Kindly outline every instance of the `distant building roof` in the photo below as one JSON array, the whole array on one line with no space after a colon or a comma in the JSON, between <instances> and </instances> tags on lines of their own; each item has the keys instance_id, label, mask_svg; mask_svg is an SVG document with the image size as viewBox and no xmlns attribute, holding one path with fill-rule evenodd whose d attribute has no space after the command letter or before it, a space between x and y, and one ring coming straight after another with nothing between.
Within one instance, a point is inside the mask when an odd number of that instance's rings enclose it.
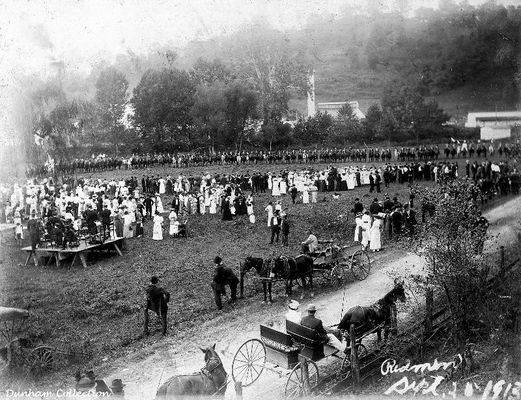
<instances>
[{"instance_id":1,"label":"distant building roof","mask_svg":"<svg viewBox=\"0 0 521 400\"><path fill-rule=\"evenodd\" d=\"M512 125L521 122L521 111L504 111L502 112L476 112L468 113L467 122L466 120L465 127L471 128L481 126L480 122L490 122L496 121L502 125Z\"/></svg>"},{"instance_id":2,"label":"distant building roof","mask_svg":"<svg viewBox=\"0 0 521 400\"><path fill-rule=\"evenodd\" d=\"M355 115L358 119L365 119L365 114L360 110L358 101L342 101L340 102L322 102L318 103L316 107L318 112L324 112L329 114L334 117L338 116L338 112L347 104L350 105Z\"/></svg>"}]
</instances>

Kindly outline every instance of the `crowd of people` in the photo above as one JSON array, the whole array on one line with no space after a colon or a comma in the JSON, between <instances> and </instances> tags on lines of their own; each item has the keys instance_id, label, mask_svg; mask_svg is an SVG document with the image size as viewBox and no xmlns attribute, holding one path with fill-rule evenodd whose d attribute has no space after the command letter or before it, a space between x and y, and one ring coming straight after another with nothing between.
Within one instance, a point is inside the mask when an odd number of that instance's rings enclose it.
<instances>
[{"instance_id":1,"label":"crowd of people","mask_svg":"<svg viewBox=\"0 0 521 400\"><path fill-rule=\"evenodd\" d=\"M238 164L254 165L259 164L295 164L348 162L367 163L379 162L436 161L443 158L450 159L472 157L476 156L485 158L497 152L502 157L508 158L520 154L521 148L520 143L483 143L463 140L462 142L452 142L441 146L437 145L409 147L392 147L385 148L371 147L319 149L309 150L298 149L274 151L238 151L218 152L214 154L193 152L185 153L159 153L133 154L128 157L113 157L102 154L88 158L81 158L56 160L51 163L30 166L27 171L27 177L44 177L53 173L60 175L65 174L89 173L120 169L145 169L157 166L168 166L176 168L199 166Z\"/></svg>"},{"instance_id":2,"label":"crowd of people","mask_svg":"<svg viewBox=\"0 0 521 400\"><path fill-rule=\"evenodd\" d=\"M282 235L282 244L287 246L290 225L280 199L285 196L287 202L316 203L320 192L331 192L332 198L339 198L341 192L367 186L369 192L377 194L387 190L391 184L411 185L418 181L442 182L451 178L464 177L474 181L485 199L495 194L519 193L519 173L507 161L493 162L488 160L467 162L463 173L455 160L421 161L387 164L380 167L330 165L327 169L317 170L309 167L299 171L286 168L277 173L246 172L238 174L204 174L197 176L142 176L140 181L134 176L126 180L65 177L56 182L51 178L29 180L26 185L0 186L0 221L14 223L19 241L24 237L24 221L29 219L27 229L33 248L42 240L48 240L64 247L74 245L80 236L100 234L101 239L120 237L143 237L143 223L148 219L153 221L152 240L163 240L165 227L171 237L186 235L186 223L190 215L219 215L225 221L233 220L237 216L246 215L251 223L256 223L254 198L260 193L271 193L273 201L264 208L271 233L270 243L277 243ZM389 199L384 200L377 211L369 208L354 211L357 228L355 239L376 252L381 249L379 231L391 232L413 231L414 207L390 207ZM365 215L366 210L370 212L370 223ZM170 204L162 204L167 197Z\"/></svg>"}]
</instances>

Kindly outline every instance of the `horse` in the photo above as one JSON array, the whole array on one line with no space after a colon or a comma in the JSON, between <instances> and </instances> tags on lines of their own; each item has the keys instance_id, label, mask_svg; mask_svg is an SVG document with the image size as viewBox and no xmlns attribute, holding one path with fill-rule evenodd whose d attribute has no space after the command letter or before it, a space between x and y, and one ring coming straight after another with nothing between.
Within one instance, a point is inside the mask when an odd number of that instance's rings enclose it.
<instances>
[{"instance_id":1,"label":"horse","mask_svg":"<svg viewBox=\"0 0 521 400\"><path fill-rule=\"evenodd\" d=\"M156 398L170 398L184 396L219 395L224 396L227 385L227 374L220 358L215 350L215 344L205 349L201 348L201 350L204 354L205 367L199 372L189 375L178 375L170 378L157 389Z\"/></svg>"},{"instance_id":2,"label":"horse","mask_svg":"<svg viewBox=\"0 0 521 400\"><path fill-rule=\"evenodd\" d=\"M265 259L248 256L241 265L240 273L242 278L250 269L255 269L258 275L263 278L275 278L284 279L286 284L286 295L291 296L293 280L301 278L303 287L307 287L307 277L312 290L313 259L306 255L301 255L295 258L280 257L273 259ZM272 303L272 282L269 280L263 280L263 288L264 298L263 302L267 302Z\"/></svg>"},{"instance_id":3,"label":"horse","mask_svg":"<svg viewBox=\"0 0 521 400\"><path fill-rule=\"evenodd\" d=\"M403 283L395 279L395 285L393 289L371 306L367 307L356 306L349 309L343 317L338 326L338 330L349 330L351 324L355 324L355 329L367 332L373 329L376 330L378 341L381 341L381 330L383 325L384 333L384 338L386 341L391 331L391 321L393 317L393 310L397 301L405 302L406 298Z\"/></svg>"}]
</instances>

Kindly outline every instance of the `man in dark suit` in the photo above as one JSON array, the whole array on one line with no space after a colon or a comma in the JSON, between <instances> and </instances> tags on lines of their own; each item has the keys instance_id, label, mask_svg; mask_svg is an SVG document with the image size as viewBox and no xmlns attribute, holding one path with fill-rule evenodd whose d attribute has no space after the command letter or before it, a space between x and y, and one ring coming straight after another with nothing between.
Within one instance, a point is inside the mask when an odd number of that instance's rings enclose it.
<instances>
[{"instance_id":1,"label":"man in dark suit","mask_svg":"<svg viewBox=\"0 0 521 400\"><path fill-rule=\"evenodd\" d=\"M167 321L168 303L170 299L170 294L164 288L157 286L159 280L155 275L151 279L151 284L147 287L146 292L145 324L144 329L144 334L147 335L149 334L148 327L149 318L148 313L148 309L153 311L161 318L162 328L162 332L164 336L166 334L167 326Z\"/></svg>"},{"instance_id":2,"label":"man in dark suit","mask_svg":"<svg viewBox=\"0 0 521 400\"><path fill-rule=\"evenodd\" d=\"M308 328L312 329L316 332L317 338L320 341L328 344L343 352L346 348L346 345L341 342L333 333L328 333L324 327L322 321L315 317L316 311L316 306L313 304L309 304L307 308L308 314L307 316L303 317L300 324Z\"/></svg>"},{"instance_id":3,"label":"man in dark suit","mask_svg":"<svg viewBox=\"0 0 521 400\"><path fill-rule=\"evenodd\" d=\"M230 287L231 297L229 302L232 303L236 301L237 297L237 285L239 284L239 280L231 268L225 266L223 262L221 257L215 256L214 262L216 265L213 281L211 285L213 289L215 297L215 301L218 308L220 311L222 308L222 302L221 295L226 296L225 286L227 283Z\"/></svg>"}]
</instances>

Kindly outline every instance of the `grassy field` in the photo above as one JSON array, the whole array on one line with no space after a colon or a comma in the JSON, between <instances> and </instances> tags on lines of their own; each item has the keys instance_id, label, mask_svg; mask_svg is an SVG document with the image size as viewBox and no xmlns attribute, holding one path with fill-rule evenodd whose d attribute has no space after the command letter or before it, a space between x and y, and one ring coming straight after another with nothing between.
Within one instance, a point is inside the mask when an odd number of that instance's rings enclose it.
<instances>
[{"instance_id":1,"label":"grassy field","mask_svg":"<svg viewBox=\"0 0 521 400\"><path fill-rule=\"evenodd\" d=\"M177 331L189 330L199 322L216 317L220 313L216 310L210 285L214 268L212 261L217 254L238 273L239 263L247 256L268 257L275 255L295 256L300 253L300 242L307 237L307 229L314 228L319 238L334 239L343 244L352 244L354 220L350 212L355 197L360 197L367 206L374 196L365 187L342 193L340 199L333 200L331 193L319 193L317 204L292 204L289 196L281 198L290 218L291 228L289 246L269 245L270 231L266 224L265 206L272 198L270 194L255 196L256 224L250 224L246 216L237 217L232 221L222 221L219 215L194 215L189 217L190 237L173 239L165 235L165 241L152 241L152 224L149 220L145 226L145 237L128 239L123 257L100 257L90 259L87 270L78 266L57 268L53 265L46 267L22 266L26 256L11 242L2 248L0 279L2 283L0 302L3 306L27 308L31 309L31 317L26 327L28 335L36 342L54 345L89 349L93 355L86 365L94 365L107 356L115 357L119 353L141 345L143 317L141 309L144 299L144 289L152 275L159 276L162 284L173 294L170 304L170 326ZM247 303L260 301L260 286L248 276L245 287L246 299L238 303L237 307ZM241 168L225 166L182 170L187 175L203 171L216 172L240 172ZM407 201L407 186L395 185L388 191L391 196L397 195L400 200ZM317 280L315 292L334 290L333 286ZM123 177L138 173L139 178L144 171L117 171L115 175ZM147 172L155 176L177 171L154 169ZM281 300L282 285L274 290L274 296ZM164 205L170 204L170 198L165 198ZM101 174L113 176L114 172Z\"/></svg>"}]
</instances>

